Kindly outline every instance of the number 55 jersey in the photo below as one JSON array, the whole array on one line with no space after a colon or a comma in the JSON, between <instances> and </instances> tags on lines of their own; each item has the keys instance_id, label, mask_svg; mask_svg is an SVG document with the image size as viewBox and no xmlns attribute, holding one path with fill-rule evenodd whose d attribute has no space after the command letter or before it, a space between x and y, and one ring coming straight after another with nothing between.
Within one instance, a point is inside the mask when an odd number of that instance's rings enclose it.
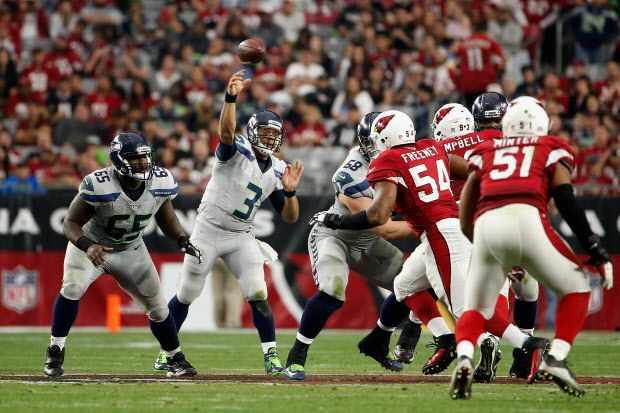
<instances>
[{"instance_id":1,"label":"number 55 jersey","mask_svg":"<svg viewBox=\"0 0 620 413\"><path fill-rule=\"evenodd\" d=\"M250 143L241 136L236 136L233 145L233 153L221 157L218 151L211 179L207 186L198 210L198 222L207 223L218 228L235 232L247 232L252 230L252 222L263 201L275 192L283 188L281 180L287 163L271 155L269 156L271 164L264 172L260 168Z\"/></svg>"},{"instance_id":2,"label":"number 55 jersey","mask_svg":"<svg viewBox=\"0 0 620 413\"><path fill-rule=\"evenodd\" d=\"M79 197L94 208L96 212L92 219L83 226L83 230L86 236L102 245L113 247L118 250L126 249L136 242L141 240L144 230L150 223L154 215L166 201L174 199L178 192L178 186L172 174L164 168L154 167L153 179L145 183L146 187L143 193L137 200L133 200L127 196L123 190L113 167L108 167L94 172L85 177L79 188Z\"/></svg>"}]
</instances>

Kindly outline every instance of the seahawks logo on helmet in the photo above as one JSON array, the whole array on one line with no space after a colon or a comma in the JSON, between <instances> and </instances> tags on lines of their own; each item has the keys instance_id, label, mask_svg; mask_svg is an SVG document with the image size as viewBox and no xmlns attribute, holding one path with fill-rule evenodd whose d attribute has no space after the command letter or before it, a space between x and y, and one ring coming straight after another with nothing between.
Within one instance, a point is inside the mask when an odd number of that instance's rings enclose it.
<instances>
[{"instance_id":1,"label":"seahawks logo on helmet","mask_svg":"<svg viewBox=\"0 0 620 413\"><path fill-rule=\"evenodd\" d=\"M279 151L283 143L285 132L282 118L274 112L267 110L261 110L253 115L248 122L247 127L247 132L248 140L257 151L264 155L269 155Z\"/></svg>"},{"instance_id":2,"label":"seahawks logo on helmet","mask_svg":"<svg viewBox=\"0 0 620 413\"><path fill-rule=\"evenodd\" d=\"M115 169L120 175L127 176L133 179L141 181L149 181L153 175L153 164L151 156L151 150L146 139L140 134L133 132L122 132L115 137L111 143L109 149L109 157ZM146 157L146 163L142 163L138 165L132 165L130 159Z\"/></svg>"}]
</instances>

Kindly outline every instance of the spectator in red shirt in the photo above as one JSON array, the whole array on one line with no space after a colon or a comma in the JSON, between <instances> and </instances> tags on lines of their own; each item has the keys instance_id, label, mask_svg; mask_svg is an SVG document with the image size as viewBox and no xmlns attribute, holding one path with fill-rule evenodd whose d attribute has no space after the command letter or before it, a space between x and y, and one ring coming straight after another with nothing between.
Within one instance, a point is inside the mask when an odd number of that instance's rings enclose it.
<instances>
[{"instance_id":1,"label":"spectator in red shirt","mask_svg":"<svg viewBox=\"0 0 620 413\"><path fill-rule=\"evenodd\" d=\"M76 72L80 73L83 69L83 64L81 59L76 52L69 48L68 38L63 34L56 37L53 42L53 48L45 55L45 65L53 69L55 69L59 76L64 77L70 76Z\"/></svg>"},{"instance_id":2,"label":"spectator in red shirt","mask_svg":"<svg viewBox=\"0 0 620 413\"><path fill-rule=\"evenodd\" d=\"M291 136L291 144L295 146L322 146L327 136L327 133L323 124L320 110L316 107L307 105L303 114L303 122L297 125Z\"/></svg>"},{"instance_id":3,"label":"spectator in red shirt","mask_svg":"<svg viewBox=\"0 0 620 413\"><path fill-rule=\"evenodd\" d=\"M470 107L477 96L481 93L485 92L488 85L492 83L497 83L499 78L499 74L503 69L505 58L500 46L496 41L489 37L486 32L487 28L486 22L482 20L475 25L475 31L473 35L467 39L463 41L456 51L456 55L460 59L457 85L460 92L464 95L468 107Z\"/></svg>"},{"instance_id":4,"label":"spectator in red shirt","mask_svg":"<svg viewBox=\"0 0 620 413\"><path fill-rule=\"evenodd\" d=\"M55 85L60 77L59 73L55 66L45 65L45 53L39 48L33 50L33 60L32 64L22 71L21 77L21 81L29 83L31 85L31 89L36 100L42 102L46 99L49 88Z\"/></svg>"},{"instance_id":5,"label":"spectator in red shirt","mask_svg":"<svg viewBox=\"0 0 620 413\"><path fill-rule=\"evenodd\" d=\"M545 74L543 81L543 89L539 93L537 97L540 100L546 105L552 101L557 102L561 107L563 113L567 113L569 106L569 100L568 96L560 87L560 80L558 75L552 72L549 72Z\"/></svg>"},{"instance_id":6,"label":"spectator in red shirt","mask_svg":"<svg viewBox=\"0 0 620 413\"><path fill-rule=\"evenodd\" d=\"M111 77L107 76L102 76L97 81L96 91L88 96L88 99L91 105L92 112L95 117L101 119L104 123L108 121L112 113L116 109L121 108L122 104L122 101L113 89L113 83Z\"/></svg>"}]
</instances>

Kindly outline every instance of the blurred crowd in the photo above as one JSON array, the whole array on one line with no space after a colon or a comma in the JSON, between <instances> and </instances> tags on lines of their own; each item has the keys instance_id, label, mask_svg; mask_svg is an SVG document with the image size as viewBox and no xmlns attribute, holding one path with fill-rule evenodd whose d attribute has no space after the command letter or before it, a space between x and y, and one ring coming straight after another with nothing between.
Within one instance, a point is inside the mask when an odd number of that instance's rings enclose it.
<instances>
[{"instance_id":1,"label":"blurred crowd","mask_svg":"<svg viewBox=\"0 0 620 413\"><path fill-rule=\"evenodd\" d=\"M263 0L0 0L0 193L41 192L55 188L77 188L82 177L107 164L107 145L119 130L140 130L153 145L155 162L173 171L184 193L201 193L209 179L218 138L218 118L226 83L231 73L243 66L235 54L237 44L248 37L260 37L268 47L265 62L245 69L253 84L237 101L238 127L243 134L246 120L259 108L270 108L283 116L287 124L283 158L300 158L307 163L305 192L320 192L329 186L329 177L355 139L356 123L371 110L400 109L413 116L419 134L427 134L435 109L450 100L470 104L477 94L487 90L500 91L509 99L526 94L543 100L552 120L551 132L569 141L579 159L574 178L582 194L620 195L620 51L617 1L609 0L385 0L381 1ZM553 70L557 44L569 44L560 73ZM476 44L491 46L492 58L482 57ZM563 38L556 38L556 24L563 26Z\"/></svg>"}]
</instances>

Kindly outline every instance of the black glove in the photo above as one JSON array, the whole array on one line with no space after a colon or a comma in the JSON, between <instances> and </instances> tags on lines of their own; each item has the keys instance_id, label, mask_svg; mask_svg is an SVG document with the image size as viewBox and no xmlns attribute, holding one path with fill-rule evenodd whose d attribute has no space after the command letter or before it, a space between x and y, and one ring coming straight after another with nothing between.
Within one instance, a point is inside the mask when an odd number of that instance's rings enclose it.
<instances>
[{"instance_id":1,"label":"black glove","mask_svg":"<svg viewBox=\"0 0 620 413\"><path fill-rule=\"evenodd\" d=\"M611 261L610 256L602 245L599 236L593 233L588 239L590 246L587 251L590 257L586 264L595 266L602 263Z\"/></svg>"},{"instance_id":2,"label":"black glove","mask_svg":"<svg viewBox=\"0 0 620 413\"><path fill-rule=\"evenodd\" d=\"M178 244L181 251L189 255L196 257L198 260L199 264L202 263L202 254L200 250L191 243L189 239L185 236L181 236L178 240Z\"/></svg>"},{"instance_id":3,"label":"black glove","mask_svg":"<svg viewBox=\"0 0 620 413\"><path fill-rule=\"evenodd\" d=\"M333 229L339 229L341 225L341 215L336 214L323 211L318 213L313 216L309 222L309 225L313 225L317 223L321 223L328 228Z\"/></svg>"}]
</instances>

